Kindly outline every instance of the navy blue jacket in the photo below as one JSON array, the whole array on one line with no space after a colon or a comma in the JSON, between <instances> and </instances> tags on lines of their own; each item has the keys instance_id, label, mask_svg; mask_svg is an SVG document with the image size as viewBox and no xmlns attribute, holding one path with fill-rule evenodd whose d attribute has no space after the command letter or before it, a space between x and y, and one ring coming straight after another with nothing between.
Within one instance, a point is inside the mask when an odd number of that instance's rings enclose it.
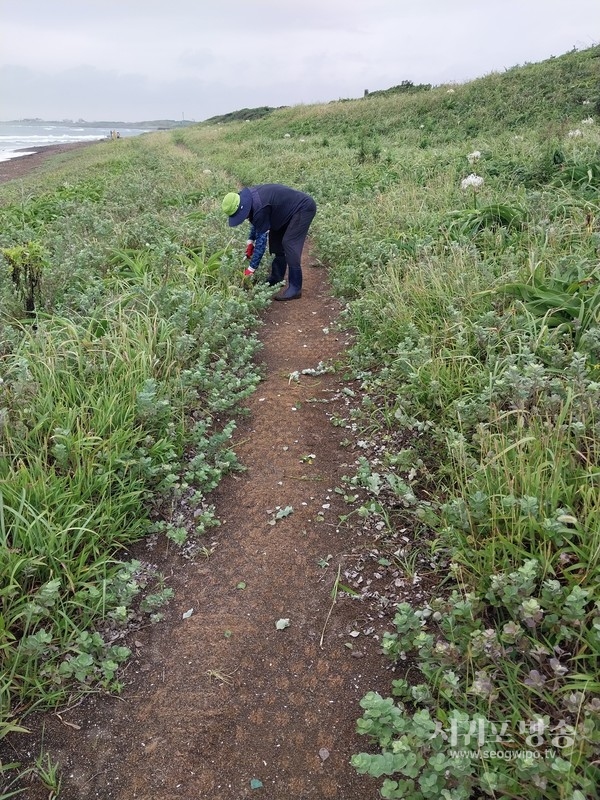
<instances>
[{"instance_id":1,"label":"navy blue jacket","mask_svg":"<svg viewBox=\"0 0 600 800\"><path fill-rule=\"evenodd\" d=\"M257 237L269 231L276 231L282 228L289 222L293 215L305 207L312 208L315 200L309 195L281 184L265 184L252 187L249 187L252 195L252 208L249 216L249 220L255 230Z\"/></svg>"}]
</instances>

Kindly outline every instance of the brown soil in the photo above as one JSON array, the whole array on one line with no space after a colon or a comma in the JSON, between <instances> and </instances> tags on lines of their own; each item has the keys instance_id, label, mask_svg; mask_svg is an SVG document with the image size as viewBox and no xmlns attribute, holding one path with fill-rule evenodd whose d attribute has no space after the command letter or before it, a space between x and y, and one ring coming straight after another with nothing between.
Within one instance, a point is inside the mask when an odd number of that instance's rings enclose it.
<instances>
[{"instance_id":1,"label":"brown soil","mask_svg":"<svg viewBox=\"0 0 600 800\"><path fill-rule=\"evenodd\" d=\"M292 380L289 375L336 359L346 344L334 327L340 308L330 295L325 269L312 265L307 251L304 268L305 286L301 300L274 304L265 312L260 359L264 366L264 380L248 403L250 414L237 427L234 448L248 471L226 477L211 498L222 525L208 534L210 556L185 559L161 539L150 549L146 541L133 548L132 556L157 564L176 594L161 622L134 632L126 641L134 653L121 675L124 687L119 697L96 693L55 713L36 713L25 718L30 734L14 735L2 743L0 759L30 766L43 748L61 766L62 780L61 799L154 800L238 800L249 796L271 800L376 800L380 781L358 775L348 763L352 754L369 748L369 743L354 732L361 698L369 689L389 693L391 676L380 648L382 630L389 627L391 605L384 614L376 592L361 599L342 594L332 599L338 573L346 584L359 560L364 569L367 551L377 556L373 539L356 514L352 525L338 521L350 509L335 489L352 470L357 451L343 439L352 433L331 423L332 414L348 415L341 375L329 373ZM29 800L48 800L48 793L36 778L26 787ZM294 512L270 525L278 509L289 506ZM279 631L276 621L289 618L289 626ZM371 559L377 580L383 577L375 559Z\"/></svg>"}]
</instances>

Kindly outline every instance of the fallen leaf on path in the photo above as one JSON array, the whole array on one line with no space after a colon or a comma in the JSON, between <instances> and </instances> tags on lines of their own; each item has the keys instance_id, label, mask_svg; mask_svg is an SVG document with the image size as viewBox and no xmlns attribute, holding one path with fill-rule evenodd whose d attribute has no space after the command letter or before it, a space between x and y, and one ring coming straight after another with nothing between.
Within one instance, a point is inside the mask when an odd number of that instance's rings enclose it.
<instances>
[{"instance_id":1,"label":"fallen leaf on path","mask_svg":"<svg viewBox=\"0 0 600 800\"><path fill-rule=\"evenodd\" d=\"M276 629L278 630L282 630L290 626L290 622L289 618L280 618L276 623Z\"/></svg>"},{"instance_id":2,"label":"fallen leaf on path","mask_svg":"<svg viewBox=\"0 0 600 800\"><path fill-rule=\"evenodd\" d=\"M328 759L330 754L327 748L321 748L319 751L319 756L323 762L324 761Z\"/></svg>"},{"instance_id":3,"label":"fallen leaf on path","mask_svg":"<svg viewBox=\"0 0 600 800\"><path fill-rule=\"evenodd\" d=\"M182 614L182 619L188 619L193 613L193 608L190 608L190 609Z\"/></svg>"},{"instance_id":4,"label":"fallen leaf on path","mask_svg":"<svg viewBox=\"0 0 600 800\"><path fill-rule=\"evenodd\" d=\"M293 506L287 506L284 508L279 508L276 513L272 519L268 521L268 524L275 525L277 521L288 516L293 513ZM267 511L268 514L272 512Z\"/></svg>"}]
</instances>

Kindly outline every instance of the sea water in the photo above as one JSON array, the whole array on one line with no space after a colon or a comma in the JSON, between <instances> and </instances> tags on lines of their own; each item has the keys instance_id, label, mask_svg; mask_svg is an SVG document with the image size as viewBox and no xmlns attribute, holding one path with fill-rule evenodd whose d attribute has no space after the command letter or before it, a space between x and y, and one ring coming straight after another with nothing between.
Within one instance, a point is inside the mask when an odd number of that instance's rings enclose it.
<instances>
[{"instance_id":1,"label":"sea water","mask_svg":"<svg viewBox=\"0 0 600 800\"><path fill-rule=\"evenodd\" d=\"M4 161L33 153L44 147L49 145L82 142L91 142L111 138L111 131L116 129L101 127L82 126L75 123L71 124L38 121L34 122L0 122L0 161ZM120 137L136 136L148 132L152 129L132 128L117 128Z\"/></svg>"}]
</instances>

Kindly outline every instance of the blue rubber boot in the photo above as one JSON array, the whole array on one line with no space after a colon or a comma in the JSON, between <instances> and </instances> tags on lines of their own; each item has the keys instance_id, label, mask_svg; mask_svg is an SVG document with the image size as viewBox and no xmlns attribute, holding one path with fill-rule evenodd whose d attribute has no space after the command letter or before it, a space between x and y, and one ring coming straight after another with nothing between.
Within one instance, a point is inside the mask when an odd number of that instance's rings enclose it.
<instances>
[{"instance_id":1,"label":"blue rubber boot","mask_svg":"<svg viewBox=\"0 0 600 800\"><path fill-rule=\"evenodd\" d=\"M282 301L292 300L301 298L302 293L302 272L300 267L289 267L289 284L285 291L280 294L275 296L273 300Z\"/></svg>"}]
</instances>

